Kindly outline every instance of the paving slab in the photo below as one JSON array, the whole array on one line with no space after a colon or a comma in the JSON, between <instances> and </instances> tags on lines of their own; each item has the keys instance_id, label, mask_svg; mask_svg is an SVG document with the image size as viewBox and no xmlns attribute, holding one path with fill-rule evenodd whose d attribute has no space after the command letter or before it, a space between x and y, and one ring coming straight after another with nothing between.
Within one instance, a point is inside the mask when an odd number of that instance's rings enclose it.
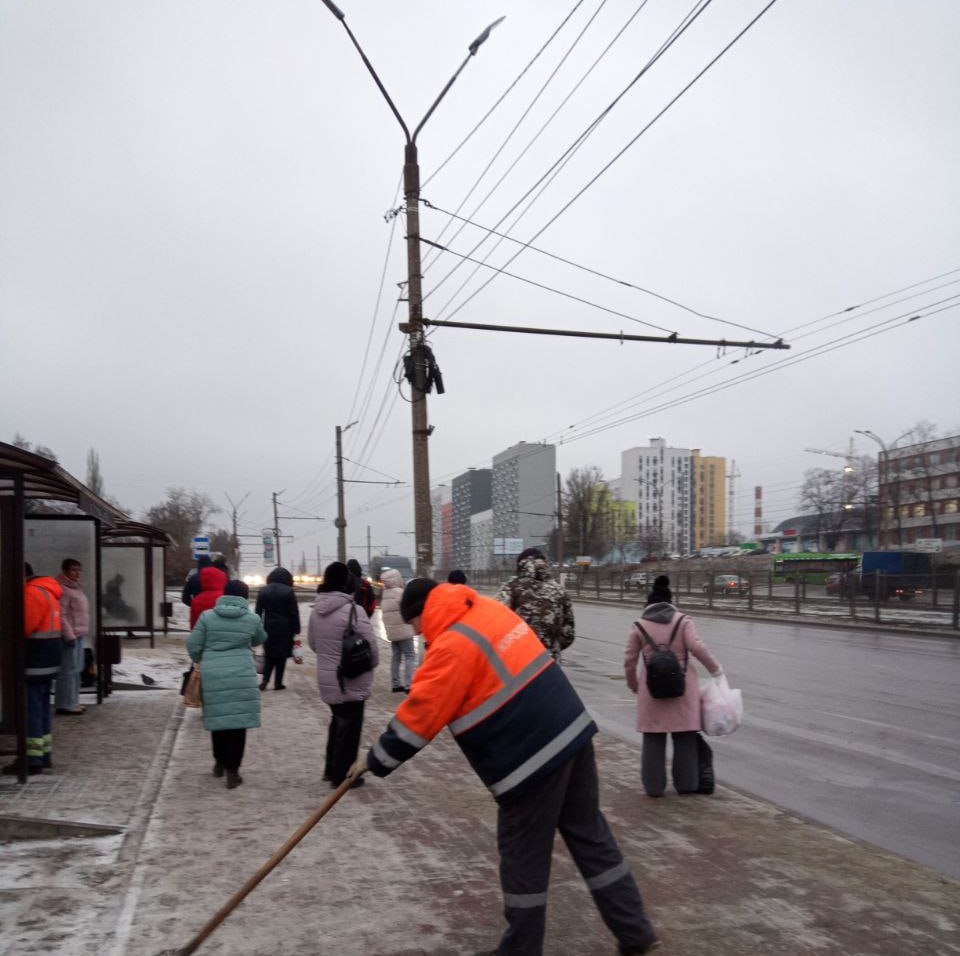
<instances>
[{"instance_id":1,"label":"paving slab","mask_svg":"<svg viewBox=\"0 0 960 956\"><path fill-rule=\"evenodd\" d=\"M45 953L149 956L185 944L330 794L321 778L328 714L317 697L312 654L302 666L288 666L287 691L263 693L263 727L249 733L241 787L230 791L212 775L210 743L197 712L184 710L175 688L184 657L182 635L159 639L156 650L128 649L124 658L131 675L157 675L153 689L119 692L81 718L58 718L55 727L56 775L0 785L0 814L118 827L119 835L0 843L0 954ZM637 750L601 734L596 742L603 807L633 867L664 946L663 954L730 956L858 954L865 956L960 955L960 883L724 786L711 797L669 795L655 801L642 795ZM294 956L466 956L494 946L503 928L495 848L495 806L447 733L390 777L349 792L197 951L201 954L290 954ZM552 877L546 956L612 955L617 951L563 845L558 841ZM365 743L381 732L396 705L385 665L379 668L365 723Z\"/></svg>"}]
</instances>

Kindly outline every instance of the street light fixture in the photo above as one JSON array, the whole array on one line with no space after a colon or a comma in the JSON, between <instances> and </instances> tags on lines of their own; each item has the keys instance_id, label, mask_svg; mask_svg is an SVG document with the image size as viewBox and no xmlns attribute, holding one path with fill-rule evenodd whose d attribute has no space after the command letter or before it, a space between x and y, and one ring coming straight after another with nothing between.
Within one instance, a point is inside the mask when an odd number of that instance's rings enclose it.
<instances>
[{"instance_id":1,"label":"street light fixture","mask_svg":"<svg viewBox=\"0 0 960 956\"><path fill-rule=\"evenodd\" d=\"M323 0L324 4L341 23L402 129L406 140L403 175L407 234L408 272L407 288L408 300L408 322L400 326L401 331L408 334L413 376L411 402L414 484L414 508L416 543L416 564L418 576L429 577L433 569L431 504L430 500L428 439L432 429L428 426L427 405L427 359L424 346L419 218L420 178L416 140L418 134L462 71L503 17L488 26L468 47L468 55L441 91L411 135L408 127L346 21L344 13L330 0Z\"/></svg>"},{"instance_id":2,"label":"street light fixture","mask_svg":"<svg viewBox=\"0 0 960 956\"><path fill-rule=\"evenodd\" d=\"M886 513L882 496L880 494L880 488L889 487L889 450L895 447L900 440L910 434L911 429L896 438L889 447L878 435L867 429L854 429L855 433L861 434L877 442L881 449L880 464L878 471L878 497L880 508L880 548L884 547L886 536ZM899 493L894 501L891 495L891 503L896 514L897 526L898 548L903 546L902 524L899 506Z\"/></svg>"}]
</instances>

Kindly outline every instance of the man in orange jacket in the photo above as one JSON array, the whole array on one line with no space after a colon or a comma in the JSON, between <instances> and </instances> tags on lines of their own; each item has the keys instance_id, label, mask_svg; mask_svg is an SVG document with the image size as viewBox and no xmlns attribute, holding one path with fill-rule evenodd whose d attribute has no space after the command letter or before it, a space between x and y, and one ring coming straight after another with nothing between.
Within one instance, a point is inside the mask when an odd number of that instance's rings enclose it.
<instances>
[{"instance_id":1,"label":"man in orange jacket","mask_svg":"<svg viewBox=\"0 0 960 956\"><path fill-rule=\"evenodd\" d=\"M61 656L60 586L54 578L35 575L31 566L25 564L24 612L26 653L27 729L27 754L28 774L35 775L52 766L52 728L50 710L50 698L52 683L59 669ZM2 768L4 774L16 774L19 768L15 762Z\"/></svg>"},{"instance_id":2,"label":"man in orange jacket","mask_svg":"<svg viewBox=\"0 0 960 956\"><path fill-rule=\"evenodd\" d=\"M401 617L428 641L429 650L416 673L409 694L374 747L350 769L352 779L368 770L383 778L428 744L446 726L498 803L498 844L505 917L509 925L494 953L500 956L540 956L543 948L550 863L555 833L559 830L623 956L648 953L660 944L645 912L639 889L598 804L598 780L592 740L597 727L556 661L523 619L499 602L481 596L468 586L415 579L407 584L400 604Z\"/></svg>"}]
</instances>

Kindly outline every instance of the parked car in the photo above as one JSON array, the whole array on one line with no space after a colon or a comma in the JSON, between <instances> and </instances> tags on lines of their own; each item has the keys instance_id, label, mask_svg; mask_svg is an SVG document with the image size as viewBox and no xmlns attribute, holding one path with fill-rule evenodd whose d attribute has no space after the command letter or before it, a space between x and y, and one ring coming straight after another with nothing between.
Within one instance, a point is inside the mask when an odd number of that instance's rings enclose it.
<instances>
[{"instance_id":1,"label":"parked car","mask_svg":"<svg viewBox=\"0 0 960 956\"><path fill-rule=\"evenodd\" d=\"M722 574L715 576L703 585L702 591L706 594L712 593L719 596L737 596L749 594L750 589L749 580L741 576L733 574Z\"/></svg>"},{"instance_id":2,"label":"parked car","mask_svg":"<svg viewBox=\"0 0 960 956\"><path fill-rule=\"evenodd\" d=\"M634 589L638 591L643 590L651 585L654 577L653 573L640 571L636 571L629 575L624 579L623 586L625 590L629 590Z\"/></svg>"},{"instance_id":3,"label":"parked car","mask_svg":"<svg viewBox=\"0 0 960 956\"><path fill-rule=\"evenodd\" d=\"M844 582L844 575L841 573L831 573L827 578L825 584L825 590L827 595L835 596L845 593Z\"/></svg>"}]
</instances>

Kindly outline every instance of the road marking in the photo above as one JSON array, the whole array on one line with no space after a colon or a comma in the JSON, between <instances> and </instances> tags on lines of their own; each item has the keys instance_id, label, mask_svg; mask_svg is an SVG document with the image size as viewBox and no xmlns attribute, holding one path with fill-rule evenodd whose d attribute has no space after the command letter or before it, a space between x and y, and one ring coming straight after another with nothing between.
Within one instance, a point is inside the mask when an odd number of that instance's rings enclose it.
<instances>
[{"instance_id":1,"label":"road marking","mask_svg":"<svg viewBox=\"0 0 960 956\"><path fill-rule=\"evenodd\" d=\"M905 754L895 752L888 748L877 747L863 742L850 743L839 735L801 729L779 721L773 721L747 714L744 721L744 727L755 727L805 741L825 744L841 752L854 752L889 762L902 767L909 767L917 771L960 783L960 772L922 760L915 759Z\"/></svg>"},{"instance_id":2,"label":"road marking","mask_svg":"<svg viewBox=\"0 0 960 956\"><path fill-rule=\"evenodd\" d=\"M950 744L956 744L956 738L948 738L916 731L912 731L897 724L891 724L854 716L815 709L815 712L828 716L870 725L925 739Z\"/></svg>"}]
</instances>

